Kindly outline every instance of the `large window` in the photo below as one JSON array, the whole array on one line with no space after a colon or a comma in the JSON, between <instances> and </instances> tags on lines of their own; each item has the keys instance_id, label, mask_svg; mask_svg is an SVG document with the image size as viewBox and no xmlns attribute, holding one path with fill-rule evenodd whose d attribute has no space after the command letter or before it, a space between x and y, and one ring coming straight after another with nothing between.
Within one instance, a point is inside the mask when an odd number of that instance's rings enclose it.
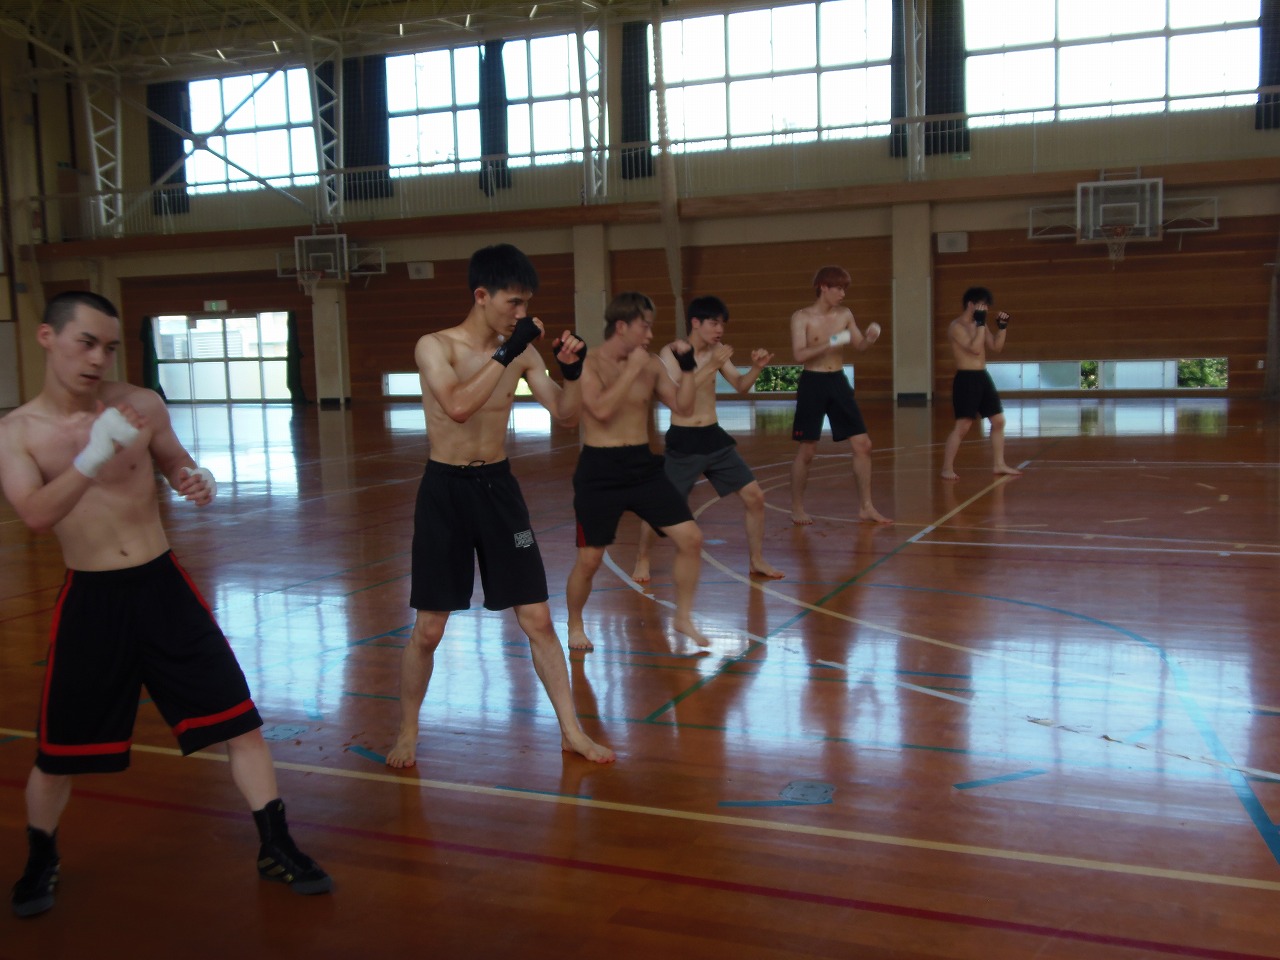
<instances>
[{"instance_id":1,"label":"large window","mask_svg":"<svg viewBox=\"0 0 1280 960\"><path fill-rule=\"evenodd\" d=\"M966 0L964 6L967 50L967 108L974 126L1197 109L1254 104L1259 80L1259 0Z\"/></svg>"},{"instance_id":2,"label":"large window","mask_svg":"<svg viewBox=\"0 0 1280 960\"><path fill-rule=\"evenodd\" d=\"M191 132L202 138L194 152L191 140L183 144L189 155L186 165L186 178L191 193L212 193L263 188L260 180L277 187L316 183L318 160L314 131L310 86L306 69L297 69L191 82L190 86Z\"/></svg>"},{"instance_id":3,"label":"large window","mask_svg":"<svg viewBox=\"0 0 1280 960\"><path fill-rule=\"evenodd\" d=\"M391 164L398 176L480 170L481 150L480 85L480 46L472 46L387 58L388 96ZM512 167L580 160L585 140L582 117L576 34L504 42L502 53L507 99L508 150ZM598 32L585 33L588 92L596 95L599 82ZM593 95L588 122L596 121Z\"/></svg>"},{"instance_id":4,"label":"large window","mask_svg":"<svg viewBox=\"0 0 1280 960\"><path fill-rule=\"evenodd\" d=\"M668 132L675 151L714 150L794 142L888 135L891 109L892 0L825 0L818 2L663 22L661 35ZM658 131L656 94L651 105L653 131Z\"/></svg>"}]
</instances>

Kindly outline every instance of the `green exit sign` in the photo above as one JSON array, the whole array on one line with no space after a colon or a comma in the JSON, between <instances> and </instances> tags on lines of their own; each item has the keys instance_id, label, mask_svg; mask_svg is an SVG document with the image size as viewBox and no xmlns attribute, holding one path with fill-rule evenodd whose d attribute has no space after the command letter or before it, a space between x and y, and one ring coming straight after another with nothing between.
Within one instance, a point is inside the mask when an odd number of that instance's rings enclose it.
<instances>
[{"instance_id":1,"label":"green exit sign","mask_svg":"<svg viewBox=\"0 0 1280 960\"><path fill-rule=\"evenodd\" d=\"M224 300L208 300L204 302L204 308L205 312L213 313L224 312L228 311L228 301Z\"/></svg>"}]
</instances>

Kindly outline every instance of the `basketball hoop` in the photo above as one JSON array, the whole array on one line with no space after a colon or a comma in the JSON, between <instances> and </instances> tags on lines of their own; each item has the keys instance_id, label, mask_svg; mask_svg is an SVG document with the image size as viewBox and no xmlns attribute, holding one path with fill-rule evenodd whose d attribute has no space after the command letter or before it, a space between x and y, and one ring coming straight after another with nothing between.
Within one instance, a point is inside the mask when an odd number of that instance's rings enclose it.
<instances>
[{"instance_id":1,"label":"basketball hoop","mask_svg":"<svg viewBox=\"0 0 1280 960\"><path fill-rule=\"evenodd\" d=\"M313 297L317 286L324 276L324 270L299 270L297 274L297 279L299 286L309 297Z\"/></svg>"},{"instance_id":2,"label":"basketball hoop","mask_svg":"<svg viewBox=\"0 0 1280 960\"><path fill-rule=\"evenodd\" d=\"M1132 225L1126 224L1114 224L1112 225L1103 225L1101 229L1108 251L1109 257L1113 265L1123 260L1125 247L1133 229Z\"/></svg>"}]
</instances>

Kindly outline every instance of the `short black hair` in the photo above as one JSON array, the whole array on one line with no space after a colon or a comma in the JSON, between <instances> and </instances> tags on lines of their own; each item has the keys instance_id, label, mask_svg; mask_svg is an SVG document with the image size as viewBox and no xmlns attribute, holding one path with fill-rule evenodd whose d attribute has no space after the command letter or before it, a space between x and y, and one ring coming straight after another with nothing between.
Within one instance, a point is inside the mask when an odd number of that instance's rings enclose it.
<instances>
[{"instance_id":1,"label":"short black hair","mask_svg":"<svg viewBox=\"0 0 1280 960\"><path fill-rule=\"evenodd\" d=\"M116 307L108 299L90 291L72 290L59 293L47 303L41 322L48 325L56 332L60 332L73 318L78 305L85 305L110 317L118 319L119 315Z\"/></svg>"},{"instance_id":2,"label":"short black hair","mask_svg":"<svg viewBox=\"0 0 1280 960\"><path fill-rule=\"evenodd\" d=\"M521 289L536 292L539 285L538 274L528 257L514 245L503 243L482 248L473 253L468 268L468 282L470 292L483 287L492 294L505 289Z\"/></svg>"},{"instance_id":3,"label":"short black hair","mask_svg":"<svg viewBox=\"0 0 1280 960\"><path fill-rule=\"evenodd\" d=\"M697 297L690 302L686 314L688 319L706 320L720 318L728 323L729 317L729 311L725 303L718 297L711 295Z\"/></svg>"},{"instance_id":4,"label":"short black hair","mask_svg":"<svg viewBox=\"0 0 1280 960\"><path fill-rule=\"evenodd\" d=\"M965 291L962 297L962 309L966 309L970 303L975 303L986 302L989 306L994 305L994 298L990 291L984 287L976 286L970 288Z\"/></svg>"}]
</instances>

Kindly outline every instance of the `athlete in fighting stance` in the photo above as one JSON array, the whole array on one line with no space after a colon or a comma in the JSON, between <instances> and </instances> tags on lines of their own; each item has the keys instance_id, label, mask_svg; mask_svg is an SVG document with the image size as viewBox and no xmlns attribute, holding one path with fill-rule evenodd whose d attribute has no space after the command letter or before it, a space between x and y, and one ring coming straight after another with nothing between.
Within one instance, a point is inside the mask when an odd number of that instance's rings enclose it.
<instances>
[{"instance_id":1,"label":"athlete in fighting stance","mask_svg":"<svg viewBox=\"0 0 1280 960\"><path fill-rule=\"evenodd\" d=\"M38 726L36 760L26 785L29 855L25 871L12 890L12 909L20 916L33 916L52 908L60 864L56 841L58 823L71 795L71 775L122 771L129 765L131 740L142 684L173 731L184 755L225 741L233 779L248 803L260 834L259 874L306 894L329 892L332 880L290 837L259 715L235 656L204 602L170 550L157 502L155 470L185 499L203 507L214 499L217 484L208 470L198 467L176 437L162 399L153 391L106 379L121 339L116 307L95 293L71 291L50 300L36 335L46 354L44 385L39 395L0 420L0 486L20 518L31 530L55 532L68 570L56 606Z\"/></svg>"},{"instance_id":2,"label":"athlete in fighting stance","mask_svg":"<svg viewBox=\"0 0 1280 960\"><path fill-rule=\"evenodd\" d=\"M419 716L450 612L469 608L478 556L486 609L511 609L529 640L534 666L552 704L561 728L562 748L599 763L613 762L614 752L588 738L575 713L565 657L551 620L545 571L520 488L511 472L504 445L517 384L523 377L535 399L563 426L577 423L580 405L579 383L585 344L568 331L551 345L566 380L563 390L548 375L545 364L532 343L545 332L540 321L527 315L528 302L538 287L538 274L529 259L513 245L502 244L475 251L469 264L468 283L473 303L465 320L457 326L420 337L415 350L431 447L415 506L410 605L417 613L401 665L399 734L385 761L390 767L412 767L416 762Z\"/></svg>"},{"instance_id":3,"label":"athlete in fighting stance","mask_svg":"<svg viewBox=\"0 0 1280 960\"><path fill-rule=\"evenodd\" d=\"M736 493L743 502L750 574L775 579L785 575L763 559L765 495L747 464L737 452L735 440L717 422L715 387L718 373L740 394L746 395L774 355L763 349L752 350L750 368L743 374L732 362L733 349L722 342L730 312L724 302L716 296L700 296L691 301L686 313L690 326L688 339L696 361L694 410L686 417L673 412L665 439L664 463L667 476L686 499L699 478L705 476L720 498ZM650 525L641 524L636 561L632 576L639 583L650 581L649 554L655 535ZM671 343L658 353L671 378L678 380L680 369Z\"/></svg>"}]
</instances>

